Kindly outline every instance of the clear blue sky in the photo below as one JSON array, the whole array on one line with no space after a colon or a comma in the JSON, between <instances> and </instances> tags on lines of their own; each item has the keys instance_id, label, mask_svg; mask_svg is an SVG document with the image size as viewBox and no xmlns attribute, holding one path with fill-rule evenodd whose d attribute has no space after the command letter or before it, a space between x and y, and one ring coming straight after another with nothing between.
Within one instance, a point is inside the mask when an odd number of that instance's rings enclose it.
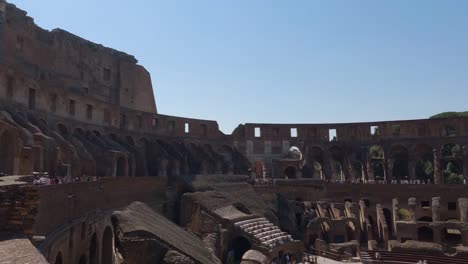
<instances>
[{"instance_id":1,"label":"clear blue sky","mask_svg":"<svg viewBox=\"0 0 468 264\"><path fill-rule=\"evenodd\" d=\"M59 27L90 40L135 55L151 74L159 113L216 120L224 132L229 133L239 124L249 122L306 123L368 121L423 118L439 112L451 110L468 110L468 1L458 0L445 1L415 0L383 1L367 0L279 1L265 0L207 1L107 0L10 0L31 15L40 26L51 29Z\"/></svg>"}]
</instances>

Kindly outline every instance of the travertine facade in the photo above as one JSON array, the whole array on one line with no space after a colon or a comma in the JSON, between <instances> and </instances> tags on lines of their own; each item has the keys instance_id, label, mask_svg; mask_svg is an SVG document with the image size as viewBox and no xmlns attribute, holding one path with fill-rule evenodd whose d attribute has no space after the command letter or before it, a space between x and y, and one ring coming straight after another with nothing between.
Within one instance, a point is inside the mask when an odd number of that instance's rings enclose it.
<instances>
[{"instance_id":1,"label":"travertine facade","mask_svg":"<svg viewBox=\"0 0 468 264\"><path fill-rule=\"evenodd\" d=\"M314 248L340 258L347 254L360 255L364 251L426 247L438 254L456 253L459 258L468 255L468 206L465 183L468 178L468 118L433 119L339 124L243 124L227 135L219 130L217 122L158 114L149 73L132 56L86 40L60 29L49 31L41 29L24 11L0 0L0 173L11 175L31 175L36 172L69 180L96 176L97 180L48 186L32 185L29 177L0 178L0 231L27 236L49 263L127 263L183 260L198 263L240 262L244 256L245 263L266 262L286 252L298 257ZM168 229L192 243L204 243L206 250L167 237ZM163 214L199 237L194 237L164 219ZM419 241L433 244L411 244L404 241ZM252 186L245 183L247 177L234 175L249 175ZM149 205L134 205L135 200Z\"/></svg>"}]
</instances>

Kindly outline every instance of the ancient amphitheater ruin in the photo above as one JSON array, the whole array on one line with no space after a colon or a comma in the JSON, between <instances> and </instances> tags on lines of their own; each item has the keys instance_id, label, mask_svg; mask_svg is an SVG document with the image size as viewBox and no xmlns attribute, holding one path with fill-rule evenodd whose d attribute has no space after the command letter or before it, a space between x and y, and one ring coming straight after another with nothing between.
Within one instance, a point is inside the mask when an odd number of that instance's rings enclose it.
<instances>
[{"instance_id":1,"label":"ancient amphitheater ruin","mask_svg":"<svg viewBox=\"0 0 468 264\"><path fill-rule=\"evenodd\" d=\"M420 259L430 263L468 263L468 133L468 118L459 117L403 121L327 124L241 124L229 135L220 132L216 121L194 119L158 114L149 73L132 56L86 40L60 29L49 31L41 29L27 13L13 5L0 0L0 173L5 176L0 177L0 263L104 263L279 263L288 256L290 263L314 262L317 255L333 259L369 263L377 256L389 263L417 263Z\"/></svg>"}]
</instances>

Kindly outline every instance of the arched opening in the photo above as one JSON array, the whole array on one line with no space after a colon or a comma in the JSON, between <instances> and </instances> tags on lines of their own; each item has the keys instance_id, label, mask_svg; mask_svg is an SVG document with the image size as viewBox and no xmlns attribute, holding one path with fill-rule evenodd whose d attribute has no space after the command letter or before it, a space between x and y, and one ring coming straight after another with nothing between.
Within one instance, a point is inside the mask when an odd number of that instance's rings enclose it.
<instances>
[{"instance_id":1,"label":"arched opening","mask_svg":"<svg viewBox=\"0 0 468 264\"><path fill-rule=\"evenodd\" d=\"M251 248L251 244L250 243L246 238L242 237L236 237L236 238L232 240L231 244L232 252L233 250L234 263L239 263L242 259L242 257L246 251L247 251Z\"/></svg>"},{"instance_id":2,"label":"arched opening","mask_svg":"<svg viewBox=\"0 0 468 264\"><path fill-rule=\"evenodd\" d=\"M432 217L426 216L419 218L418 221L423 222L431 222L433 221Z\"/></svg>"},{"instance_id":3,"label":"arched opening","mask_svg":"<svg viewBox=\"0 0 468 264\"><path fill-rule=\"evenodd\" d=\"M356 228L357 228L352 221L348 221L346 225L346 229L347 233L348 241L355 240L357 239L356 234Z\"/></svg>"},{"instance_id":4,"label":"arched opening","mask_svg":"<svg viewBox=\"0 0 468 264\"><path fill-rule=\"evenodd\" d=\"M89 263L92 264L97 264L98 262L98 250L97 246L98 246L96 234L95 232L92 237L91 242L89 248Z\"/></svg>"},{"instance_id":5,"label":"arched opening","mask_svg":"<svg viewBox=\"0 0 468 264\"><path fill-rule=\"evenodd\" d=\"M309 148L306 148L306 158L307 164L310 164L310 168L312 171L311 173L313 178L325 180L325 176L323 173L323 165L322 167L323 161L323 152L321 148L317 147L313 147Z\"/></svg>"},{"instance_id":6,"label":"arched opening","mask_svg":"<svg viewBox=\"0 0 468 264\"><path fill-rule=\"evenodd\" d=\"M419 144L414 148L414 152L418 158L418 159L415 165L415 176L417 180L428 181L433 182L434 168L434 156L432 147L428 145L424 144Z\"/></svg>"},{"instance_id":7,"label":"arched opening","mask_svg":"<svg viewBox=\"0 0 468 264\"><path fill-rule=\"evenodd\" d=\"M383 163L384 159L384 151L382 147L378 145L372 145L369 149L369 160L370 164L369 164L372 174L376 180L383 180L385 175Z\"/></svg>"},{"instance_id":8,"label":"arched opening","mask_svg":"<svg viewBox=\"0 0 468 264\"><path fill-rule=\"evenodd\" d=\"M76 128L73 133L73 135L78 136L84 136L85 134L84 130L80 128Z\"/></svg>"},{"instance_id":9,"label":"arched opening","mask_svg":"<svg viewBox=\"0 0 468 264\"><path fill-rule=\"evenodd\" d=\"M57 264L61 264L63 263L62 259L62 255L61 252L58 252L57 257L56 255L55 262L53 263Z\"/></svg>"},{"instance_id":10,"label":"arched opening","mask_svg":"<svg viewBox=\"0 0 468 264\"><path fill-rule=\"evenodd\" d=\"M340 147L336 146L334 146L330 148L330 158L332 173L332 179L337 180L345 180L346 176L345 173L344 175L345 171L343 168L343 163L344 155L343 151Z\"/></svg>"},{"instance_id":11,"label":"arched opening","mask_svg":"<svg viewBox=\"0 0 468 264\"><path fill-rule=\"evenodd\" d=\"M102 250L101 248L102 254L101 263L104 264L112 264L113 262L113 243L112 245L113 239L113 233L111 228L107 226L103 234L102 243Z\"/></svg>"},{"instance_id":12,"label":"arched opening","mask_svg":"<svg viewBox=\"0 0 468 264\"><path fill-rule=\"evenodd\" d=\"M295 168L291 166L287 167L284 171L285 178L290 179L295 179L296 177L296 168Z\"/></svg>"},{"instance_id":13,"label":"arched opening","mask_svg":"<svg viewBox=\"0 0 468 264\"><path fill-rule=\"evenodd\" d=\"M388 232L390 237L393 235L392 213L391 212L388 208L383 208L383 211L386 223L388 228Z\"/></svg>"},{"instance_id":14,"label":"arched opening","mask_svg":"<svg viewBox=\"0 0 468 264\"><path fill-rule=\"evenodd\" d=\"M427 227L422 227L418 228L418 240L424 242L433 242L433 231L431 228Z\"/></svg>"},{"instance_id":15,"label":"arched opening","mask_svg":"<svg viewBox=\"0 0 468 264\"><path fill-rule=\"evenodd\" d=\"M445 184L463 184L463 160L462 162L463 151L461 146L457 144L452 143L448 143L441 146L440 150L441 156L441 163L443 171L443 179Z\"/></svg>"},{"instance_id":16,"label":"arched opening","mask_svg":"<svg viewBox=\"0 0 468 264\"><path fill-rule=\"evenodd\" d=\"M58 131L62 137L67 137L68 135L68 129L65 125L61 124L57 124L57 127Z\"/></svg>"},{"instance_id":17,"label":"arched opening","mask_svg":"<svg viewBox=\"0 0 468 264\"><path fill-rule=\"evenodd\" d=\"M393 169L391 173L392 173L393 179L400 180L407 180L409 176L409 172L408 165L409 165L408 158L408 152L406 148L404 146L400 145L396 145L391 148L390 155L392 161L393 159Z\"/></svg>"},{"instance_id":18,"label":"arched opening","mask_svg":"<svg viewBox=\"0 0 468 264\"><path fill-rule=\"evenodd\" d=\"M12 132L8 131L4 131L0 137L0 173L4 173L5 174L10 175L14 173L14 167L15 149L15 145L17 140L15 136Z\"/></svg>"},{"instance_id":19,"label":"arched opening","mask_svg":"<svg viewBox=\"0 0 468 264\"><path fill-rule=\"evenodd\" d=\"M79 264L87 264L87 260L86 255L81 255L79 260Z\"/></svg>"},{"instance_id":20,"label":"arched opening","mask_svg":"<svg viewBox=\"0 0 468 264\"><path fill-rule=\"evenodd\" d=\"M123 157L118 157L116 161L116 175L117 177L126 176L126 159Z\"/></svg>"}]
</instances>

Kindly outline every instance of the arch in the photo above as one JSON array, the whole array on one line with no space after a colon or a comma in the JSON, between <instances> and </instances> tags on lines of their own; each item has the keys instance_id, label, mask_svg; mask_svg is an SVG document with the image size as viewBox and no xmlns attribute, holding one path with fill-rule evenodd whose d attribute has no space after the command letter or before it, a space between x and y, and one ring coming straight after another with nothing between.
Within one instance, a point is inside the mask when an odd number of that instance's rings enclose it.
<instances>
[{"instance_id":1,"label":"arch","mask_svg":"<svg viewBox=\"0 0 468 264\"><path fill-rule=\"evenodd\" d=\"M56 256L55 261L54 263L57 264L62 264L63 262L62 257L62 253L59 251Z\"/></svg>"},{"instance_id":2,"label":"arch","mask_svg":"<svg viewBox=\"0 0 468 264\"><path fill-rule=\"evenodd\" d=\"M85 134L84 130L81 128L75 128L73 134L74 135L84 136Z\"/></svg>"},{"instance_id":3,"label":"arch","mask_svg":"<svg viewBox=\"0 0 468 264\"><path fill-rule=\"evenodd\" d=\"M69 131L67 127L63 124L59 123L58 125L57 123L57 129L61 136L63 137L67 137L69 133L67 132Z\"/></svg>"},{"instance_id":4,"label":"arch","mask_svg":"<svg viewBox=\"0 0 468 264\"><path fill-rule=\"evenodd\" d=\"M244 254L246 252L251 249L251 243L245 238L241 236L234 238L231 242L231 249L233 252L234 259L235 263L239 263L242 259L242 257Z\"/></svg>"},{"instance_id":5,"label":"arch","mask_svg":"<svg viewBox=\"0 0 468 264\"><path fill-rule=\"evenodd\" d=\"M440 149L441 155L443 157L447 157L460 158L462 154L462 149L461 145L453 143L445 143L447 144L443 144Z\"/></svg>"},{"instance_id":6,"label":"arch","mask_svg":"<svg viewBox=\"0 0 468 264\"><path fill-rule=\"evenodd\" d=\"M425 227L420 227L417 232L418 234L418 241L427 242L433 242L433 238L434 236L433 231L431 228L424 226Z\"/></svg>"},{"instance_id":7,"label":"arch","mask_svg":"<svg viewBox=\"0 0 468 264\"><path fill-rule=\"evenodd\" d=\"M318 146L314 146L310 147L306 147L305 152L306 167L307 165L305 173L306 176L310 175L311 177L316 178L324 179L323 168L323 149ZM306 171L310 169L310 172Z\"/></svg>"},{"instance_id":8,"label":"arch","mask_svg":"<svg viewBox=\"0 0 468 264\"><path fill-rule=\"evenodd\" d=\"M334 175L334 180L344 180L346 176L345 177L345 172L343 168L343 163L345 155L344 151L341 147L334 145L329 149L330 155L330 160L332 171L332 175Z\"/></svg>"},{"instance_id":9,"label":"arch","mask_svg":"<svg viewBox=\"0 0 468 264\"><path fill-rule=\"evenodd\" d=\"M291 179L295 179L297 177L296 172L296 168L292 166L287 167L284 171L284 174L285 178Z\"/></svg>"},{"instance_id":10,"label":"arch","mask_svg":"<svg viewBox=\"0 0 468 264\"><path fill-rule=\"evenodd\" d=\"M101 250L102 254L101 261L102 264L112 264L113 262L113 234L112 230L109 226L105 228L102 239L102 246Z\"/></svg>"},{"instance_id":11,"label":"arch","mask_svg":"<svg viewBox=\"0 0 468 264\"><path fill-rule=\"evenodd\" d=\"M407 148L403 145L399 144L395 145L393 145L390 149L390 157L393 162L394 163L390 165L394 167L393 168L391 172L393 179L401 180L403 179L407 179L409 175L409 156Z\"/></svg>"},{"instance_id":12,"label":"arch","mask_svg":"<svg viewBox=\"0 0 468 264\"><path fill-rule=\"evenodd\" d=\"M14 133L10 131L6 131L1 134L0 139L0 173L4 173L8 175L12 175L14 172L14 161L16 154L16 149L17 139Z\"/></svg>"},{"instance_id":13,"label":"arch","mask_svg":"<svg viewBox=\"0 0 468 264\"><path fill-rule=\"evenodd\" d=\"M354 222L350 221L349 220L346 224L346 229L348 241L355 240L357 240L357 227Z\"/></svg>"},{"instance_id":14,"label":"arch","mask_svg":"<svg viewBox=\"0 0 468 264\"><path fill-rule=\"evenodd\" d=\"M389 237L390 236L393 234L393 223L391 210L387 208L382 208L385 219L387 225Z\"/></svg>"},{"instance_id":15,"label":"arch","mask_svg":"<svg viewBox=\"0 0 468 264\"><path fill-rule=\"evenodd\" d=\"M121 156L116 159L116 172L115 176L119 177L124 176L126 176L127 172L126 170L127 166L127 160L122 156Z\"/></svg>"},{"instance_id":16,"label":"arch","mask_svg":"<svg viewBox=\"0 0 468 264\"><path fill-rule=\"evenodd\" d=\"M89 248L89 264L98 264L98 243L96 233L94 233L91 240Z\"/></svg>"}]
</instances>

